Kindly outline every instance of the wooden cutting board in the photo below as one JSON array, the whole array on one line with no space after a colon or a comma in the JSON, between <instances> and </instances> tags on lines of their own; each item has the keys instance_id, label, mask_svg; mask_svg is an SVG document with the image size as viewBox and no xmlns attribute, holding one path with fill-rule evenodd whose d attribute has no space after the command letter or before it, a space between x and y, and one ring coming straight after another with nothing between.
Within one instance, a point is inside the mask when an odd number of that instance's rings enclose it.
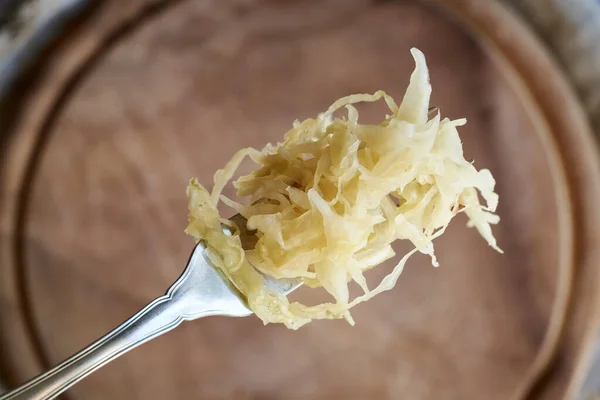
<instances>
[{"instance_id":1,"label":"wooden cutting board","mask_svg":"<svg viewBox=\"0 0 600 400\"><path fill-rule=\"evenodd\" d=\"M469 123L461 131L467 156L496 175L502 222L494 231L505 254L496 254L460 217L436 244L441 267L435 270L423 256L411 260L396 289L356 308L354 328L341 321L315 322L295 332L276 325L263 326L256 318L232 319L215 317L188 323L106 366L70 390L65 399L193 398L198 399L450 399L565 398L575 393L586 363L599 304L595 289L599 275L600 182L598 158L585 117L559 70L540 45L513 15L493 1L466 0L412 1L122 1L112 0L95 7L53 47L27 84L27 93L3 112L2 126L12 131L3 143L0 202L0 371L13 386L52 366L114 327L155 297L161 295L182 270L193 242L182 233L186 223L185 185L193 175L209 186L213 174L238 148L276 141L296 118L312 117L342 95L384 89L400 100L413 66L408 50L415 45L425 53L430 67L434 105L451 118L467 117ZM364 118L373 120L383 108L365 108ZM386 266L375 270L369 279L382 278ZM314 295L306 289L297 295L309 301Z\"/></svg>"}]
</instances>

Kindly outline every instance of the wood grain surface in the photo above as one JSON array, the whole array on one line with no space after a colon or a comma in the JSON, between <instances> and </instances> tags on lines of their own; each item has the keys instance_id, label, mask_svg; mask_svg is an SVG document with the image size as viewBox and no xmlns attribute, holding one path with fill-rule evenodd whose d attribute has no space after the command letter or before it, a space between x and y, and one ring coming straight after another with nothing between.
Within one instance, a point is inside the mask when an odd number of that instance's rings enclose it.
<instances>
[{"instance_id":1,"label":"wood grain surface","mask_svg":"<svg viewBox=\"0 0 600 400\"><path fill-rule=\"evenodd\" d=\"M490 168L497 178L502 223L494 230L505 255L495 254L461 217L436 244L441 267L435 270L425 257L414 257L395 289L355 309L356 327L337 320L314 323L295 332L276 325L264 326L256 319L211 318L187 324L108 365L70 390L66 399L196 398L209 399L377 398L444 399L509 399L531 370L546 335L561 273L573 249L572 225L584 216L591 225L599 220L587 203L572 215L569 198L578 205L578 192L597 160L587 152L566 175L580 178L567 190L562 168L588 142L575 136L557 160L555 142L546 136L547 111L534 107L460 25L433 6L412 2L329 1L325 2L175 2L139 15L142 0L124 4L116 1L101 6L72 35L85 32L75 46L67 39L56 52L63 57L46 65L29 117L22 119L16 130L32 137L14 139L20 150L40 132L43 136L28 173L9 176L1 194L5 211L11 203L19 212L15 229L13 214L2 213L3 246L14 244L17 256L2 262L2 365L15 384L56 363L115 326L166 289L181 272L193 242L182 233L186 223L185 184L192 175L209 185L213 174L238 148L277 141L294 119L313 116L342 95L384 89L400 100L413 66L408 50L415 45L424 52L430 65L434 105L451 118L467 117L469 123L461 130L466 155L480 168ZM579 357L580 345L566 345L551 390L539 391L547 398L562 398ZM575 245L592 262L598 260L583 231ZM587 328L579 322L569 341L580 341ZM73 81L73 69L93 54L92 60ZM363 116L372 121L383 108L366 107ZM15 151L7 160L21 164L28 154ZM598 181L586 187L591 200L598 196ZM388 269L382 265L369 278L380 279ZM314 301L314 293L304 289L297 296ZM451 0L457 6L477 3ZM99 53L92 43L103 43Z\"/></svg>"}]
</instances>

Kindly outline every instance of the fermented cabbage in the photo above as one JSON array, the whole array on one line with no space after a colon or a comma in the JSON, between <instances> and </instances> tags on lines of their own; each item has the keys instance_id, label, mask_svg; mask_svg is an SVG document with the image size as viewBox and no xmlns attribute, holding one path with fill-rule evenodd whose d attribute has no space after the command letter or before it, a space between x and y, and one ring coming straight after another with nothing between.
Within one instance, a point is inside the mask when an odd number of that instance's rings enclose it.
<instances>
[{"instance_id":1,"label":"fermented cabbage","mask_svg":"<svg viewBox=\"0 0 600 400\"><path fill-rule=\"evenodd\" d=\"M188 186L189 222L186 232L207 245L209 258L247 299L250 308L266 323L283 323L293 330L314 319L344 318L353 325L350 308L394 286L408 258L416 252L429 255L434 266L438 265L434 252L433 240L442 234L454 216L463 211L469 218L468 226L475 227L491 247L501 252L489 226L500 221L495 212L498 202L494 179L487 169L478 170L464 158L457 127L465 124L466 120L441 119L439 113L429 109L431 89L424 55L418 49L411 49L416 66L400 106L382 90L371 94L355 94L337 100L328 110L314 118L295 122L280 144L267 144L261 151L251 148L239 150L227 165L214 175L214 187L210 193L194 178ZM323 287L333 298L333 302L311 306L289 301L286 296L272 291L265 284L264 275L276 278L297 278L310 287ZM408 240L415 246L375 288L369 288L363 272L395 256L391 243L403 239ZM220 201L247 219L247 228L257 231L258 241L253 249L243 250L238 229L233 222L219 216L217 206ZM383 99L390 112L379 125L360 124L356 103L377 101ZM246 156L259 166L257 170L234 181L238 201L223 196L222 191ZM349 281L355 281L364 293L352 299L349 294ZM222 224L231 227L230 232L223 232ZM335 116L343 108L346 115Z\"/></svg>"}]
</instances>

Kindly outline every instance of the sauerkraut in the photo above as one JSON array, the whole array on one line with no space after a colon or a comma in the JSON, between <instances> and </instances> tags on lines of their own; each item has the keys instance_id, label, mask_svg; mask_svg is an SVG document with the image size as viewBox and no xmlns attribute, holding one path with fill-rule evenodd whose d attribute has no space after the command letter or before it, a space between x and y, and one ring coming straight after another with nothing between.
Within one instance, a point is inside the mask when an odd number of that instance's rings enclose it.
<instances>
[{"instance_id":1,"label":"sauerkraut","mask_svg":"<svg viewBox=\"0 0 600 400\"><path fill-rule=\"evenodd\" d=\"M293 330L314 319L344 318L353 325L350 308L394 286L408 258L416 252L428 255L436 267L433 240L442 234L454 216L463 211L469 218L468 226L475 227L492 248L500 251L489 225L498 223L499 217L494 214L498 203L494 179L487 169L478 170L464 158L457 127L465 124L466 120L441 119L439 112L430 113L429 106L431 87L424 55L418 49L411 49L416 66L400 106L382 90L372 94L355 94L337 100L328 110L314 118L295 122L280 144L267 144L261 151L249 147L238 151L224 169L216 172L211 193L194 178L188 186L189 222L186 232L207 245L209 258L247 299L249 306L264 323L283 323ZM310 287L323 287L333 298L333 302L312 306L289 301L286 296L272 291L265 284L264 275L276 278L297 278ZM363 272L395 256L391 243L397 240L408 240L415 246L375 288L369 288ZM243 250L236 225L219 215L217 206L220 201L247 219L247 228L257 232L258 241L253 249ZM390 110L380 124L360 124L356 103L383 100ZM222 191L246 156L259 166L251 173L236 179L237 201L223 196ZM364 293L352 299L349 294L349 281L355 281ZM222 224L230 227L230 232L222 230Z\"/></svg>"}]
</instances>

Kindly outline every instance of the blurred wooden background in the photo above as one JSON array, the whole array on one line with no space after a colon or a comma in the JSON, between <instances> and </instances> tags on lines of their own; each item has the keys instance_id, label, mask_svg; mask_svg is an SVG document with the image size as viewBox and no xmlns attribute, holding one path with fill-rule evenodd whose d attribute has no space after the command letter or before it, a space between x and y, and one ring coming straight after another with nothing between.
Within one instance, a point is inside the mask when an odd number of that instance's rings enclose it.
<instances>
[{"instance_id":1,"label":"blurred wooden background","mask_svg":"<svg viewBox=\"0 0 600 400\"><path fill-rule=\"evenodd\" d=\"M548 0L526 1L511 0L515 9L528 19L552 49L570 75L596 127L600 124L598 114L598 110L600 87L600 48L600 34L596 17L600 12L600 7L597 2L590 0L574 0L569 2ZM69 131L69 124L73 122L73 118L81 118L77 124L83 121L93 122L93 108L86 110L84 103L79 110L75 110L71 117L64 120L62 126L65 131ZM27 29L17 30L16 41L12 39L13 33L0 37L0 54L4 53L6 61L14 42L21 42L19 32L26 32ZM590 376L581 395L582 399L599 388L597 367L592 367ZM24 18L25 26L30 22L41 22L44 18L39 18L36 13L35 2L30 2L30 8ZM97 95L111 95L102 89L102 79L109 79L100 75L96 84L91 86L88 90L99 90L99 92L90 94L91 98ZM64 145L75 147L79 145L76 138L67 136L62 138ZM67 165L67 170L59 171L48 170L48 178L52 179L52 172L63 174L69 173ZM160 148L151 149L157 161L161 159ZM159 287L142 289L140 293L161 291ZM122 281L126 283L131 278L127 276L128 272L122 271ZM214 115L215 121L220 121L228 116ZM256 108L251 115L260 116L260 108ZM52 11L53 7L41 7L40 11ZM104 102L108 107L112 100L108 97ZM40 215L41 219L54 217L51 215ZM125 135L122 140L136 140ZM11 67L8 63L3 64L0 59L0 66ZM0 77L9 77L10 71L3 76L0 72ZM296 118L291 111L289 119ZM151 127L145 126L137 129L151 129ZM144 99L131 100L143 103ZM103 149L109 153L115 149ZM213 146L223 145L217 141ZM67 190L78 190L77 186ZM232 127L232 129L244 129L241 127ZM65 343L68 348L73 343ZM129 146L124 143L116 146ZM102 151L96 155L102 157ZM268 66L264 66L258 66L263 69ZM59 352L58 359L63 354ZM78 129L73 128L74 134ZM168 89L162 87L163 92ZM146 105L152 107L151 102ZM51 235L51 231L44 234ZM167 246L176 245L167 243ZM88 313L87 309L81 311ZM128 85L125 80L123 84ZM268 114L263 117L268 118ZM93 330L92 326L88 327Z\"/></svg>"}]
</instances>

